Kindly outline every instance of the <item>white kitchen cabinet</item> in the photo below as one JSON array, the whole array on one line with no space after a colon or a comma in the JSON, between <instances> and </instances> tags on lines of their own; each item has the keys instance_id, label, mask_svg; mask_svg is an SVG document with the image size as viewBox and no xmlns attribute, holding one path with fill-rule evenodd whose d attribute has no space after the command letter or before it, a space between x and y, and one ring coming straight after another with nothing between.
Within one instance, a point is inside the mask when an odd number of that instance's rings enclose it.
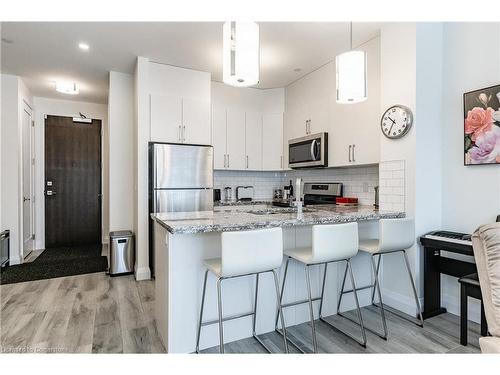
<instances>
[{"instance_id":1,"label":"white kitchen cabinet","mask_svg":"<svg viewBox=\"0 0 500 375\"><path fill-rule=\"evenodd\" d=\"M182 98L182 123L183 127L182 132L183 138L182 136L183 143L196 144L201 144L205 145L210 144L210 103L206 101L188 98Z\"/></svg>"},{"instance_id":2,"label":"white kitchen cabinet","mask_svg":"<svg viewBox=\"0 0 500 375\"><path fill-rule=\"evenodd\" d=\"M245 139L245 111L237 109L227 109L226 122L227 129L226 134L226 147L227 169L238 170L242 170L246 169Z\"/></svg>"},{"instance_id":3,"label":"white kitchen cabinet","mask_svg":"<svg viewBox=\"0 0 500 375\"><path fill-rule=\"evenodd\" d=\"M210 144L210 107L209 102L200 100L171 96L167 96L152 94L150 97L150 141L157 142L187 143L198 144Z\"/></svg>"},{"instance_id":4,"label":"white kitchen cabinet","mask_svg":"<svg viewBox=\"0 0 500 375\"><path fill-rule=\"evenodd\" d=\"M226 109L222 109L213 107L212 110L212 136L211 143L214 149L214 169L227 169L226 158Z\"/></svg>"},{"instance_id":5,"label":"white kitchen cabinet","mask_svg":"<svg viewBox=\"0 0 500 375\"><path fill-rule=\"evenodd\" d=\"M182 98L173 96L151 95L150 98L150 139L154 142L167 142L178 143L182 142Z\"/></svg>"},{"instance_id":6,"label":"white kitchen cabinet","mask_svg":"<svg viewBox=\"0 0 500 375\"><path fill-rule=\"evenodd\" d=\"M283 113L278 113L276 114L263 114L262 131L262 153L263 157L262 164L262 170L280 170L284 168L283 147Z\"/></svg>"},{"instance_id":7,"label":"white kitchen cabinet","mask_svg":"<svg viewBox=\"0 0 500 375\"><path fill-rule=\"evenodd\" d=\"M309 114L308 118L309 122L308 127L308 134L313 134L323 132L328 132L330 125L330 98L328 97L313 101L309 106Z\"/></svg>"},{"instance_id":8,"label":"white kitchen cabinet","mask_svg":"<svg viewBox=\"0 0 500 375\"><path fill-rule=\"evenodd\" d=\"M245 148L246 154L245 167L249 170L262 170L262 141L263 137L262 126L262 113L256 112L245 112Z\"/></svg>"}]
</instances>

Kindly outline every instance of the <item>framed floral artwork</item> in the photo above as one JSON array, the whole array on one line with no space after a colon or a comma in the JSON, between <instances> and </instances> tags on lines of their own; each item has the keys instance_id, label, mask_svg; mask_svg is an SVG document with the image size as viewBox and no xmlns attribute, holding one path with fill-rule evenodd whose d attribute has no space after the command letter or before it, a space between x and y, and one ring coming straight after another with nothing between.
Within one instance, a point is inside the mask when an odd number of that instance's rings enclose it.
<instances>
[{"instance_id":1,"label":"framed floral artwork","mask_svg":"<svg viewBox=\"0 0 500 375\"><path fill-rule=\"evenodd\" d=\"M469 92L464 94L464 165L493 164L500 164L500 85L494 86Z\"/></svg>"}]
</instances>

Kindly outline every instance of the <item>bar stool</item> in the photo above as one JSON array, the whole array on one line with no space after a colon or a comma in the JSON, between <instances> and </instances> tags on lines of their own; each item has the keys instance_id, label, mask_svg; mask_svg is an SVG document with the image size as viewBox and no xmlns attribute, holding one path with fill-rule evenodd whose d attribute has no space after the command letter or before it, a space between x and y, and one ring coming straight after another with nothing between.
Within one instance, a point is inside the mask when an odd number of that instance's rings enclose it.
<instances>
[{"instance_id":1,"label":"bar stool","mask_svg":"<svg viewBox=\"0 0 500 375\"><path fill-rule=\"evenodd\" d=\"M223 327L223 322L248 316L253 316L252 326L253 336L267 351L271 352L256 333L256 322L259 282L259 275L268 272L272 272L274 277L275 289L277 301L277 309L281 312L280 294L279 285L276 269L281 266L283 258L282 228L272 228L268 229L233 232L222 232L221 237L222 258L208 259L204 261L206 268L204 279L201 305L196 342L196 352L199 353L199 347L201 327L218 323L219 327L219 352L224 354ZM223 317L222 302L222 281L229 279L247 276L256 274L255 296L253 311L229 317ZM218 320L203 322L203 314L206 290L207 279L209 271L213 273L217 280L218 312ZM283 332L285 351L288 354L288 348L285 329ZM284 327L284 319L282 314L281 322Z\"/></svg>"},{"instance_id":2,"label":"bar stool","mask_svg":"<svg viewBox=\"0 0 500 375\"><path fill-rule=\"evenodd\" d=\"M385 314L385 310L401 318L409 321L423 327L423 318L421 308L407 255L406 250L413 246L415 239L414 220L411 218L400 218L396 219L381 219L379 222L379 239L360 240L359 247L360 250L371 255L371 260L374 277L374 284L359 288L357 290L372 288L372 304L380 309L381 316L384 332L383 334L367 327L365 328L386 340L388 334ZM379 281L378 277L382 255L384 255L398 252L402 252L415 300L418 312L418 321L412 320L394 310L389 308L383 304ZM353 290L344 291L346 276L345 272L341 289L340 300L344 294L352 292ZM375 303L375 291L377 291L379 303ZM377 262L375 262L375 257L378 257ZM347 319L351 320L349 317L345 316Z\"/></svg>"},{"instance_id":3,"label":"bar stool","mask_svg":"<svg viewBox=\"0 0 500 375\"><path fill-rule=\"evenodd\" d=\"M282 308L308 303L312 333L314 352L317 353L318 349L314 319L313 305L313 301L320 301L319 312L319 318L323 322L357 342L364 347L366 347L366 336L355 286L355 282L350 261L358 252L358 223L348 223L344 224L324 225L314 225L312 228L312 248L297 248L285 250L286 260L282 287L280 301ZM355 301L357 310L358 322L354 322L361 327L360 328L362 339L359 339L341 330L323 318L322 311L326 280L327 268L330 263L346 261L346 272L349 270L351 282L353 286ZM296 261L304 265L306 277L306 285L308 293L308 299L284 304L282 302L288 268L289 262L292 258ZM324 265L321 294L320 297L312 298L310 278L310 267ZM277 333L282 333L278 328L278 317L281 313L279 310L275 322ZM296 347L299 351L304 352L300 347L288 338L289 342Z\"/></svg>"}]
</instances>

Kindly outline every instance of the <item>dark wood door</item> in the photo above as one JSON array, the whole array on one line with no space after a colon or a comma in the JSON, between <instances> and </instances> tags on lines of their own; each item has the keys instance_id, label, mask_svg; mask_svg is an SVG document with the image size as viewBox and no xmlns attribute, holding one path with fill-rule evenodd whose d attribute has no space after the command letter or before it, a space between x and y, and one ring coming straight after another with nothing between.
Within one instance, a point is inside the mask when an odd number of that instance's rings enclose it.
<instances>
[{"instance_id":1,"label":"dark wood door","mask_svg":"<svg viewBox=\"0 0 500 375\"><path fill-rule=\"evenodd\" d=\"M55 247L64 245L97 244L101 242L101 120L94 120L90 123L75 123L71 117L47 116L45 123L45 236L46 248Z\"/></svg>"}]
</instances>

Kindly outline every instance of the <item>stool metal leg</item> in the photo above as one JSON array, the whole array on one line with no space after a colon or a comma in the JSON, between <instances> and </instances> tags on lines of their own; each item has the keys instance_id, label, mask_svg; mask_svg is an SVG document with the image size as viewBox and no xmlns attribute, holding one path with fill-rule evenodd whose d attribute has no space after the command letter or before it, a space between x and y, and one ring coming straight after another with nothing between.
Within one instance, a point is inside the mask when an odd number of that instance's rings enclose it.
<instances>
[{"instance_id":1,"label":"stool metal leg","mask_svg":"<svg viewBox=\"0 0 500 375\"><path fill-rule=\"evenodd\" d=\"M323 278L320 299L319 314L319 318L322 319L322 311L324 296L325 287L327 271L328 263L325 263L324 266Z\"/></svg>"},{"instance_id":2,"label":"stool metal leg","mask_svg":"<svg viewBox=\"0 0 500 375\"><path fill-rule=\"evenodd\" d=\"M204 306L206 291L207 279L209 270L207 269L205 272L203 287L201 304L200 311L199 321L198 325L196 343L196 353L199 353L199 346L201 330L204 307Z\"/></svg>"},{"instance_id":3,"label":"stool metal leg","mask_svg":"<svg viewBox=\"0 0 500 375\"><path fill-rule=\"evenodd\" d=\"M311 327L312 331L313 344L314 352L318 354L318 348L316 334L314 319L313 303L312 298L311 284L310 279L310 275L309 266L305 264L306 281L308 293L308 297L310 314Z\"/></svg>"},{"instance_id":4,"label":"stool metal leg","mask_svg":"<svg viewBox=\"0 0 500 375\"><path fill-rule=\"evenodd\" d=\"M349 270L352 287L355 301L357 310L357 314L360 327L363 339L362 342L362 347L363 345L366 349L366 342L367 342L365 330L362 316L360 307L356 288L355 283L354 275L353 274L352 267L350 259L348 260L347 261L347 266Z\"/></svg>"},{"instance_id":5,"label":"stool metal leg","mask_svg":"<svg viewBox=\"0 0 500 375\"><path fill-rule=\"evenodd\" d=\"M412 288L416 304L418 311L418 316L420 323L415 323L418 325L422 327L423 327L424 322L422 314L422 311L415 284L414 280L412 275L410 266L406 251L407 250L403 250L403 252L406 268L407 269Z\"/></svg>"},{"instance_id":6,"label":"stool metal leg","mask_svg":"<svg viewBox=\"0 0 500 375\"><path fill-rule=\"evenodd\" d=\"M279 285L278 276L276 272L276 270L272 270L274 278L276 293L278 308L278 315L280 315L281 319L282 330L283 334L285 350L286 353L289 353L288 342L286 334L286 328L284 319L284 315L282 309L281 301L282 293L280 296ZM254 330L255 332L255 328L254 326Z\"/></svg>"},{"instance_id":7,"label":"stool metal leg","mask_svg":"<svg viewBox=\"0 0 500 375\"><path fill-rule=\"evenodd\" d=\"M346 264L346 266L343 278L341 289L337 304L337 314L341 315L340 314L340 308L342 299L344 292L346 279L348 271L348 264Z\"/></svg>"},{"instance_id":8,"label":"stool metal leg","mask_svg":"<svg viewBox=\"0 0 500 375\"><path fill-rule=\"evenodd\" d=\"M254 309L253 313L252 322L253 336L256 336L256 317L258 300L258 296L259 280L259 275L258 273L256 274L255 291Z\"/></svg>"},{"instance_id":9,"label":"stool metal leg","mask_svg":"<svg viewBox=\"0 0 500 375\"><path fill-rule=\"evenodd\" d=\"M371 257L372 268L374 273L374 287L377 291L378 297L379 297L380 305L379 307L380 309L384 332L383 336L379 334L378 335L382 338L386 340L388 335L386 321L384 307L382 297L379 280L378 275L378 271L375 263L374 256L373 254Z\"/></svg>"},{"instance_id":10,"label":"stool metal leg","mask_svg":"<svg viewBox=\"0 0 500 375\"><path fill-rule=\"evenodd\" d=\"M345 275L346 276L348 268L350 270L351 276L351 280L353 287L353 291L357 308L358 323L352 319L348 318L347 319L360 326L362 334L362 341L352 335L338 328L333 324L323 318L322 311L323 302L324 288L326 276L326 266L325 270L323 282L323 286L320 305L319 318L322 322L328 325L332 328L359 343L362 346L366 348L366 337L365 330L361 314L359 303L357 296L357 292L354 281L354 277L352 273L352 268L350 262L350 260L346 260L346 270ZM340 316L344 316L339 313L340 305L337 305L337 314ZM345 277L344 278L341 290L343 291L345 284ZM338 299L341 301L341 298Z\"/></svg>"},{"instance_id":11,"label":"stool metal leg","mask_svg":"<svg viewBox=\"0 0 500 375\"><path fill-rule=\"evenodd\" d=\"M222 304L222 300L221 285L222 279L218 277L217 282L218 306L219 324L219 340L220 342L219 347L219 351L222 355L224 353L224 349L223 330L223 319Z\"/></svg>"},{"instance_id":12,"label":"stool metal leg","mask_svg":"<svg viewBox=\"0 0 500 375\"><path fill-rule=\"evenodd\" d=\"M282 306L282 302L284 293L284 289L287 275L290 258L291 257L287 257L285 264L284 274L283 279L279 300L279 306ZM278 326L279 314L279 309L277 309L275 323L275 330L278 331Z\"/></svg>"},{"instance_id":13,"label":"stool metal leg","mask_svg":"<svg viewBox=\"0 0 500 375\"><path fill-rule=\"evenodd\" d=\"M380 253L378 256L376 271L377 276L378 275L380 267L380 264L382 256ZM375 302L375 288L373 288L372 291L371 303L374 304Z\"/></svg>"}]
</instances>

